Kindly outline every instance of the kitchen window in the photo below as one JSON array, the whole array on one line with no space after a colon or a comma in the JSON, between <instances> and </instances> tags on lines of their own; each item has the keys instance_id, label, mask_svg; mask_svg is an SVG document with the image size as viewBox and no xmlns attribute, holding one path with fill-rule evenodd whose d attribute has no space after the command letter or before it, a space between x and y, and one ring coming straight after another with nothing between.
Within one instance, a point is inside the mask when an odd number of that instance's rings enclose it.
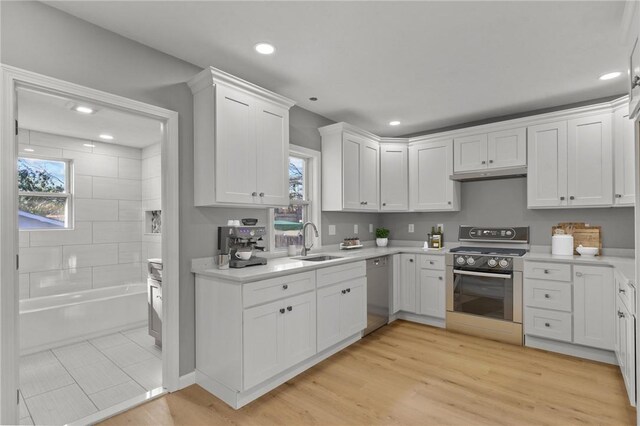
<instances>
[{"instance_id":1,"label":"kitchen window","mask_svg":"<svg viewBox=\"0 0 640 426\"><path fill-rule=\"evenodd\" d=\"M271 224L270 251L285 251L289 245L295 245L300 249L303 239L301 233L303 224L308 221L314 222L320 230L319 180L320 164L320 153L312 150L291 145L290 149L289 164L289 199L290 203L288 207L270 209L269 219ZM320 246L320 240L313 241L315 246Z\"/></svg>"},{"instance_id":2,"label":"kitchen window","mask_svg":"<svg viewBox=\"0 0 640 426\"><path fill-rule=\"evenodd\" d=\"M71 162L67 160L59 160L25 157L19 157L17 165L19 230L48 229L68 229L72 228L71 211Z\"/></svg>"}]
</instances>

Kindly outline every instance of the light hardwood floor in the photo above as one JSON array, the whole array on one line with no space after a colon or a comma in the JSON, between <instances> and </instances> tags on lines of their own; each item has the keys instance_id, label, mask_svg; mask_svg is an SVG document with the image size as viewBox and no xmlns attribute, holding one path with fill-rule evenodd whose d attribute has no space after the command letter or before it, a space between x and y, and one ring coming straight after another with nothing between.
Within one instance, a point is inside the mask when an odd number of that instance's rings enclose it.
<instances>
[{"instance_id":1,"label":"light hardwood floor","mask_svg":"<svg viewBox=\"0 0 640 426\"><path fill-rule=\"evenodd\" d=\"M635 425L635 409L628 404L623 382L617 367L556 354L476 338L404 321L396 321L316 366L243 408L235 411L196 385L145 404L106 421L104 425L191 425L214 424L263 425L356 425L385 424L430 425L564 425L576 424Z\"/></svg>"}]
</instances>

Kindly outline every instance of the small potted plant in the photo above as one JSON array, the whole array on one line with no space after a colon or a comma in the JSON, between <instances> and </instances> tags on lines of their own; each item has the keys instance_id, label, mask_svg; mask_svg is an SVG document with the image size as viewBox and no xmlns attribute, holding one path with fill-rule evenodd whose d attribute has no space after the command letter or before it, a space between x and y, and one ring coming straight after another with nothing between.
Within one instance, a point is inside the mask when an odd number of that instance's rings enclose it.
<instances>
[{"instance_id":1,"label":"small potted plant","mask_svg":"<svg viewBox=\"0 0 640 426\"><path fill-rule=\"evenodd\" d=\"M386 247L388 244L388 239L390 232L388 229L384 228L376 228L376 245L379 247Z\"/></svg>"}]
</instances>

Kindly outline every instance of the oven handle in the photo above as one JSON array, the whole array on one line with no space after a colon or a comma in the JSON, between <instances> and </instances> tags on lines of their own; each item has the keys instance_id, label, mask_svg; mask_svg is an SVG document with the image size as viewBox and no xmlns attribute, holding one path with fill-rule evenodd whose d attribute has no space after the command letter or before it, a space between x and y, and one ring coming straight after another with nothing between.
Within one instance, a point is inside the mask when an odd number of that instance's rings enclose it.
<instances>
[{"instance_id":1,"label":"oven handle","mask_svg":"<svg viewBox=\"0 0 640 426\"><path fill-rule=\"evenodd\" d=\"M453 273L459 275L464 275L475 276L495 278L509 279L513 278L511 274L500 274L494 273L478 272L462 270L453 270Z\"/></svg>"}]
</instances>

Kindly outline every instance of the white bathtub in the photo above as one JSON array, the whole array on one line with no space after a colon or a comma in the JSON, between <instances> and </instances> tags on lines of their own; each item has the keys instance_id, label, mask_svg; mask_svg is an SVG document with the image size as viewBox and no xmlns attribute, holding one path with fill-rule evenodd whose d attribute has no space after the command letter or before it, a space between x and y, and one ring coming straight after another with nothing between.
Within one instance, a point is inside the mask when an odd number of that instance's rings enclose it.
<instances>
[{"instance_id":1,"label":"white bathtub","mask_svg":"<svg viewBox=\"0 0 640 426\"><path fill-rule=\"evenodd\" d=\"M64 345L99 336L146 325L148 319L147 298L147 287L145 283L140 283L78 292L23 300L19 301L20 323L20 351L22 355Z\"/></svg>"}]
</instances>

